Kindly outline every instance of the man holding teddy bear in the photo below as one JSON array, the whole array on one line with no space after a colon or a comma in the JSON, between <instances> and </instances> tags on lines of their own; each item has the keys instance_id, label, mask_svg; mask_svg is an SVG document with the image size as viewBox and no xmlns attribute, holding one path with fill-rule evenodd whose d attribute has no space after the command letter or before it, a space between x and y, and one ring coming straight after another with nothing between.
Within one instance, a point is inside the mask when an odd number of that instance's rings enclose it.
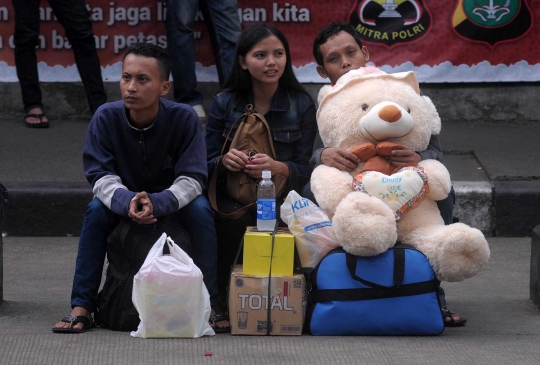
<instances>
[{"instance_id":1,"label":"man holding teddy bear","mask_svg":"<svg viewBox=\"0 0 540 365\"><path fill-rule=\"evenodd\" d=\"M333 22L320 30L314 41L313 48L313 53L317 63L317 71L322 78L329 78L333 86L340 77L348 72L365 66L370 57L367 47L362 45L361 39L353 26L343 22ZM347 172L353 171L361 161L352 152L341 148L325 148L318 134L314 144L314 152L310 162L312 168L322 164ZM414 164L426 159L434 159L442 162L443 153L439 143L437 135L432 135L426 150L418 153L408 149L394 150L388 160L394 167L398 168ZM450 311L446 308L444 290L439 287L439 295L446 326L461 326L466 323L466 319L462 318L457 314ZM440 212L445 224L451 224L455 197L453 188L447 198L437 202ZM315 202L315 200L309 183L303 190L302 195Z\"/></svg>"}]
</instances>

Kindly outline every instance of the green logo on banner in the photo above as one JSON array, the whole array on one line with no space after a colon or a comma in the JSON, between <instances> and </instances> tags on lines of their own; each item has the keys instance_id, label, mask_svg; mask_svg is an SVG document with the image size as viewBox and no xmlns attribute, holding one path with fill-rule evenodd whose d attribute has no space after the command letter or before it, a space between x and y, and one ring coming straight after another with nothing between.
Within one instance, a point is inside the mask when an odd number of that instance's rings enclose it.
<instances>
[{"instance_id":1,"label":"green logo on banner","mask_svg":"<svg viewBox=\"0 0 540 365\"><path fill-rule=\"evenodd\" d=\"M497 27L505 25L511 22L517 14L520 7L520 0L465 0L463 4L463 9L467 17L473 22L480 26L487 27Z\"/></svg>"},{"instance_id":2,"label":"green logo on banner","mask_svg":"<svg viewBox=\"0 0 540 365\"><path fill-rule=\"evenodd\" d=\"M514 41L527 35L532 29L534 22L534 18L526 0L457 0L453 15L451 20L454 32L459 36L470 41L488 44L492 50L500 43Z\"/></svg>"}]
</instances>

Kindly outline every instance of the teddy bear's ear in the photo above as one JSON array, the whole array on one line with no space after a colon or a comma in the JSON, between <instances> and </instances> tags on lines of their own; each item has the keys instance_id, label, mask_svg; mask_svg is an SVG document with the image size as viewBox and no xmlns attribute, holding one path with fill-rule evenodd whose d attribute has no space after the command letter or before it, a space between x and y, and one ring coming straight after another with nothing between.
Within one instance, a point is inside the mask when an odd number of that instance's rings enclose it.
<instances>
[{"instance_id":1,"label":"teddy bear's ear","mask_svg":"<svg viewBox=\"0 0 540 365\"><path fill-rule=\"evenodd\" d=\"M428 113L431 123L431 134L433 135L437 135L440 133L441 129L441 120L435 106L431 100L428 96L423 95L422 98L424 99L425 103L425 108L427 109Z\"/></svg>"},{"instance_id":2,"label":"teddy bear's ear","mask_svg":"<svg viewBox=\"0 0 540 365\"><path fill-rule=\"evenodd\" d=\"M322 87L319 92L318 95L317 101L319 105L325 96L327 95L332 91L333 87L333 86L330 85L326 85Z\"/></svg>"}]
</instances>

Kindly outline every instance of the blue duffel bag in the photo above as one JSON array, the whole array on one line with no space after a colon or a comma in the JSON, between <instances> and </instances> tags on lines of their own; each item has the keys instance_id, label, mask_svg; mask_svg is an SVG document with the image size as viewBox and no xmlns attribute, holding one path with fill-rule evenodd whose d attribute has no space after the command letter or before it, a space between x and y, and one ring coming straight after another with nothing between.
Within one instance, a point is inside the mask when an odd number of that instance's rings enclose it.
<instances>
[{"instance_id":1,"label":"blue duffel bag","mask_svg":"<svg viewBox=\"0 0 540 365\"><path fill-rule=\"evenodd\" d=\"M328 253L311 273L309 298L311 302L306 321L309 331L314 335L438 335L444 330L444 322L437 293L440 282L436 278L428 259L420 252L409 246L400 244L382 254L371 257L359 257L346 253L343 249L339 248Z\"/></svg>"}]
</instances>

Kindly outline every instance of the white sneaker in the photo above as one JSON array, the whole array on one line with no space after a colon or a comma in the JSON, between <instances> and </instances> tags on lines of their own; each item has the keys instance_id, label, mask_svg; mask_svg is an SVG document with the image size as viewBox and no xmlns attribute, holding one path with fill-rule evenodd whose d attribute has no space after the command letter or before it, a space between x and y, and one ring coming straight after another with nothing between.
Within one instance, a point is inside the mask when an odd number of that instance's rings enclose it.
<instances>
[{"instance_id":1,"label":"white sneaker","mask_svg":"<svg viewBox=\"0 0 540 365\"><path fill-rule=\"evenodd\" d=\"M193 108L196 112L199 118L202 119L206 119L206 114L202 105L200 104L196 104L198 105L194 105Z\"/></svg>"}]
</instances>

